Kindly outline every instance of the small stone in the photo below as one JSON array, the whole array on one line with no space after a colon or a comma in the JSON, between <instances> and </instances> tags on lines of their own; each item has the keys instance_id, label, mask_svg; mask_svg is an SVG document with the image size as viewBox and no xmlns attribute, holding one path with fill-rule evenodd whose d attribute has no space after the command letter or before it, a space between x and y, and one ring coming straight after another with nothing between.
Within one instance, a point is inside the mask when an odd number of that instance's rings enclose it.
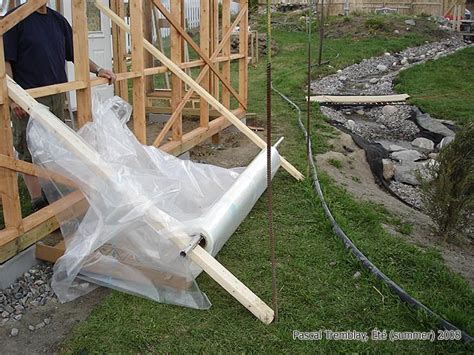
<instances>
[{"instance_id":1,"label":"small stone","mask_svg":"<svg viewBox=\"0 0 474 355\"><path fill-rule=\"evenodd\" d=\"M358 270L355 274L354 272L353 278L356 279L360 277L361 275L361 274Z\"/></svg>"},{"instance_id":2,"label":"small stone","mask_svg":"<svg viewBox=\"0 0 474 355\"><path fill-rule=\"evenodd\" d=\"M343 82L347 81L347 77L345 76L341 76L340 75L339 80Z\"/></svg>"},{"instance_id":3,"label":"small stone","mask_svg":"<svg viewBox=\"0 0 474 355\"><path fill-rule=\"evenodd\" d=\"M31 302L30 301L30 305L34 307L38 307L39 306L39 302L35 300Z\"/></svg>"},{"instance_id":4,"label":"small stone","mask_svg":"<svg viewBox=\"0 0 474 355\"><path fill-rule=\"evenodd\" d=\"M355 125L355 121L351 120L348 120L346 123L346 127L350 130L352 131L355 130L356 124Z\"/></svg>"},{"instance_id":5,"label":"small stone","mask_svg":"<svg viewBox=\"0 0 474 355\"><path fill-rule=\"evenodd\" d=\"M400 33L399 30L394 30L394 34L399 34Z\"/></svg>"},{"instance_id":6,"label":"small stone","mask_svg":"<svg viewBox=\"0 0 474 355\"><path fill-rule=\"evenodd\" d=\"M50 318L45 318L43 321L45 324L46 325L50 324L51 320Z\"/></svg>"},{"instance_id":7,"label":"small stone","mask_svg":"<svg viewBox=\"0 0 474 355\"><path fill-rule=\"evenodd\" d=\"M390 181L393 177L395 173L395 170L393 162L389 159L382 159L383 171L383 176L386 181Z\"/></svg>"},{"instance_id":8,"label":"small stone","mask_svg":"<svg viewBox=\"0 0 474 355\"><path fill-rule=\"evenodd\" d=\"M400 62L401 65L408 65L409 63L408 64L408 60L405 56Z\"/></svg>"},{"instance_id":9,"label":"small stone","mask_svg":"<svg viewBox=\"0 0 474 355\"><path fill-rule=\"evenodd\" d=\"M35 330L37 330L41 329L45 327L45 323L43 322L41 322L35 326Z\"/></svg>"},{"instance_id":10,"label":"small stone","mask_svg":"<svg viewBox=\"0 0 474 355\"><path fill-rule=\"evenodd\" d=\"M343 71L340 69L336 71L338 72L336 73L341 73Z\"/></svg>"},{"instance_id":11,"label":"small stone","mask_svg":"<svg viewBox=\"0 0 474 355\"><path fill-rule=\"evenodd\" d=\"M425 59L426 58L426 54L425 56L424 54L420 56L420 59Z\"/></svg>"},{"instance_id":12,"label":"small stone","mask_svg":"<svg viewBox=\"0 0 474 355\"><path fill-rule=\"evenodd\" d=\"M11 331L11 333L10 333L12 337L16 337L18 335L19 331L17 328L13 328Z\"/></svg>"},{"instance_id":13,"label":"small stone","mask_svg":"<svg viewBox=\"0 0 474 355\"><path fill-rule=\"evenodd\" d=\"M424 150L431 151L434 149L434 142L426 138L419 137L419 138L414 139L411 143L413 146Z\"/></svg>"},{"instance_id":14,"label":"small stone","mask_svg":"<svg viewBox=\"0 0 474 355\"><path fill-rule=\"evenodd\" d=\"M398 112L398 108L396 106L392 105L385 105L382 109L382 114L386 116L391 116L397 113Z\"/></svg>"},{"instance_id":15,"label":"small stone","mask_svg":"<svg viewBox=\"0 0 474 355\"><path fill-rule=\"evenodd\" d=\"M2 314L2 318L8 318L10 314L9 312L5 311L3 311Z\"/></svg>"},{"instance_id":16,"label":"small stone","mask_svg":"<svg viewBox=\"0 0 474 355\"><path fill-rule=\"evenodd\" d=\"M30 331L34 331L35 329L35 327L33 325L29 325L28 328Z\"/></svg>"},{"instance_id":17,"label":"small stone","mask_svg":"<svg viewBox=\"0 0 474 355\"><path fill-rule=\"evenodd\" d=\"M24 309L25 308L21 305L19 304L15 306L15 310L18 312L22 312Z\"/></svg>"},{"instance_id":18,"label":"small stone","mask_svg":"<svg viewBox=\"0 0 474 355\"><path fill-rule=\"evenodd\" d=\"M338 263L335 261L333 261L329 263L329 266L333 267Z\"/></svg>"},{"instance_id":19,"label":"small stone","mask_svg":"<svg viewBox=\"0 0 474 355\"><path fill-rule=\"evenodd\" d=\"M357 114L362 116L365 115L365 111L361 109L360 109L356 111L356 115Z\"/></svg>"},{"instance_id":20,"label":"small stone","mask_svg":"<svg viewBox=\"0 0 474 355\"><path fill-rule=\"evenodd\" d=\"M22 317L22 315L20 314L13 316L13 319L17 321L20 321Z\"/></svg>"},{"instance_id":21,"label":"small stone","mask_svg":"<svg viewBox=\"0 0 474 355\"><path fill-rule=\"evenodd\" d=\"M429 153L428 156L430 159L436 160L438 157L438 153Z\"/></svg>"},{"instance_id":22,"label":"small stone","mask_svg":"<svg viewBox=\"0 0 474 355\"><path fill-rule=\"evenodd\" d=\"M405 20L405 24L409 25L410 26L416 26L416 22L412 19L407 19L409 20Z\"/></svg>"},{"instance_id":23,"label":"small stone","mask_svg":"<svg viewBox=\"0 0 474 355\"><path fill-rule=\"evenodd\" d=\"M4 310L9 313L13 313L15 311L14 308L9 305L5 305L7 306L4 306Z\"/></svg>"},{"instance_id":24,"label":"small stone","mask_svg":"<svg viewBox=\"0 0 474 355\"><path fill-rule=\"evenodd\" d=\"M388 69L386 65L379 64L378 66L377 64L377 70L381 71L379 72L384 72L388 70L386 69Z\"/></svg>"},{"instance_id":25,"label":"small stone","mask_svg":"<svg viewBox=\"0 0 474 355\"><path fill-rule=\"evenodd\" d=\"M368 83L375 84L380 80L377 78L372 78L368 81L370 82Z\"/></svg>"},{"instance_id":26,"label":"small stone","mask_svg":"<svg viewBox=\"0 0 474 355\"><path fill-rule=\"evenodd\" d=\"M388 52L385 52L384 54L385 56L389 56L392 54Z\"/></svg>"}]
</instances>

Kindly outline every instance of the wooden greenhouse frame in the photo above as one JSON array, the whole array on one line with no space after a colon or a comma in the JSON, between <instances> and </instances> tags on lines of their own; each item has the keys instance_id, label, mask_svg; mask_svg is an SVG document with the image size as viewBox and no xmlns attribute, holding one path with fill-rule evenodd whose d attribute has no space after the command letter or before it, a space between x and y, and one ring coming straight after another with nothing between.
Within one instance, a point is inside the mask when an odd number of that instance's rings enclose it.
<instances>
[{"instance_id":1,"label":"wooden greenhouse frame","mask_svg":"<svg viewBox=\"0 0 474 355\"><path fill-rule=\"evenodd\" d=\"M200 0L200 11L199 46L184 29L183 0L170 0L170 11L166 10L159 0L129 0L130 27L124 22L125 8L123 0L110 0L110 9L99 0L94 0L95 6L112 21L113 65L117 78L115 89L116 94L128 100L130 80L132 84L133 114L133 131L140 142L147 144L147 112L168 113L172 115L152 143L164 151L177 155L212 137L216 137L220 131L233 124L260 148L266 148L265 142L240 121L246 116L247 102L248 50L248 0L240 0L240 11L231 22L230 0L222 0L222 12L219 16L218 0ZM3 42L3 34L47 2L47 0L30 0L0 21L0 190L5 227L0 233L0 264L44 238L59 227L55 216L72 207L86 207L87 203L79 190L22 219L17 173L22 173L52 179L66 185L74 185L71 181L27 162L15 159L13 145L9 105L10 98L29 112L35 104L34 98L75 90L77 99L77 126L82 127L91 118L91 87L106 84L108 80L101 78L91 78L89 71L88 48L88 34L86 10L87 2L83 0L71 0L74 53L75 81L37 88L24 91L6 76ZM273 311L212 257L201 248L191 256L213 278L261 320L268 324L273 318ZM170 59L149 42L152 36L152 10L155 6L162 13L170 27ZM198 126L186 133L183 128L183 112L189 112L200 117ZM171 88L154 88L154 75L171 73ZM37 248L37 253L48 259L55 260L64 249L50 247L45 249ZM238 53L231 54L230 37L238 25L240 30L238 35L240 43ZM183 51L185 41L200 58L184 61ZM304 177L282 157L282 167L297 179ZM231 62L238 62L238 88L232 87ZM127 31L131 36L131 54L126 53L125 38ZM194 68L201 70L195 80L183 71ZM153 106L156 99L170 103L166 106ZM199 101L199 108L188 108L191 100ZM127 65L127 58L131 58L131 67Z\"/></svg>"}]
</instances>

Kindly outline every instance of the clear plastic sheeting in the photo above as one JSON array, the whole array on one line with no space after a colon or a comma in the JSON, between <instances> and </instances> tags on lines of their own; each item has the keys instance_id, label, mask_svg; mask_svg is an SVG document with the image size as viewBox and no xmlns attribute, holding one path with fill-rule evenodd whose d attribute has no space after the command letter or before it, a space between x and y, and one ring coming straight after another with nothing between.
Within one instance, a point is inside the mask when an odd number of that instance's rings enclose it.
<instances>
[{"instance_id":1,"label":"clear plastic sheeting","mask_svg":"<svg viewBox=\"0 0 474 355\"><path fill-rule=\"evenodd\" d=\"M240 174L241 170L229 169L178 159L158 149L140 144L126 125L131 115L132 106L116 96L103 103L94 102L93 121L85 125L77 134L92 148L87 154L78 154L72 141L66 141L51 128L45 128L41 120L40 108L32 111L28 129L28 145L35 164L73 180L84 195L88 203L88 208L72 207L57 215L66 245L65 254L55 263L52 287L62 302L74 299L101 285L161 302L202 309L210 308L210 303L205 294L200 291L195 279L202 270L187 258L180 256L180 248L176 245L187 245L195 235L203 234L205 241L205 248L215 256L251 209L266 187L265 172L265 157L262 153ZM70 193L72 188L50 181L41 182L50 203ZM279 153L273 148L272 165L274 175L280 164Z\"/></svg>"}]
</instances>

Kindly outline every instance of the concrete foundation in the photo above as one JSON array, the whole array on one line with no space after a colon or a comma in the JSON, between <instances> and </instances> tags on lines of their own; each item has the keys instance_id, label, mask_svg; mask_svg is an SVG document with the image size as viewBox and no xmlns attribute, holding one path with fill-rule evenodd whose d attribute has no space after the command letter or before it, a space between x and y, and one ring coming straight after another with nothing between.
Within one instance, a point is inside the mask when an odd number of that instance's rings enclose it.
<instances>
[{"instance_id":1,"label":"concrete foundation","mask_svg":"<svg viewBox=\"0 0 474 355\"><path fill-rule=\"evenodd\" d=\"M35 257L35 247L34 245L23 251L14 257L0 265L0 289L4 289L11 285L15 280L32 267L38 264L39 262Z\"/></svg>"}]
</instances>

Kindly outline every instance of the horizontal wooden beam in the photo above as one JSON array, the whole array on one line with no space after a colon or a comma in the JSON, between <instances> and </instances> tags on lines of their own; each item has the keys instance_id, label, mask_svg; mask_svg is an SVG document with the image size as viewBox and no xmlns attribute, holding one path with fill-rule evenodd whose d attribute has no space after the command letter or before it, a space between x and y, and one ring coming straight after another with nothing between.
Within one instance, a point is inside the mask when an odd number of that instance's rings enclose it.
<instances>
[{"instance_id":1,"label":"horizontal wooden beam","mask_svg":"<svg viewBox=\"0 0 474 355\"><path fill-rule=\"evenodd\" d=\"M170 107L149 106L145 108L147 113L161 114L170 114L173 112L171 107ZM183 108L182 111L183 115L188 116L200 116L200 110L197 108ZM209 113L209 117L214 117L216 118L220 116L219 112L215 110L211 110Z\"/></svg>"}]
</instances>

